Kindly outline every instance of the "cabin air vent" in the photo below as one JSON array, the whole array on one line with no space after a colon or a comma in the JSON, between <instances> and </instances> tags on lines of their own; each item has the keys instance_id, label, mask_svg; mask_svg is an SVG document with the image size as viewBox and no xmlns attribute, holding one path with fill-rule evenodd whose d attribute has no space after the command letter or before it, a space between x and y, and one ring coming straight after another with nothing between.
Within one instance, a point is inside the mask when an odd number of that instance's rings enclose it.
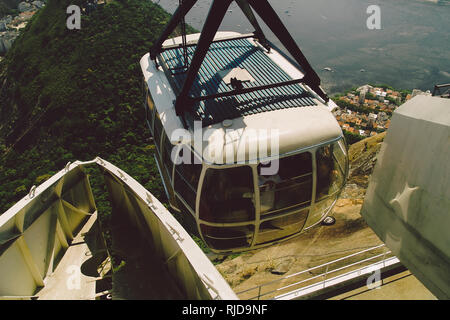
<instances>
[{"instance_id":1,"label":"cabin air vent","mask_svg":"<svg viewBox=\"0 0 450 320\"><path fill-rule=\"evenodd\" d=\"M248 71L242 68L238 67L236 67L236 68L223 70L219 72L219 76L221 77L225 84L230 85L235 89L241 89L242 87L242 83L247 82L252 82L256 81L254 79Z\"/></svg>"},{"instance_id":2,"label":"cabin air vent","mask_svg":"<svg viewBox=\"0 0 450 320\"><path fill-rule=\"evenodd\" d=\"M226 128L231 127L233 123L234 122L230 119L225 119L222 123L222 125Z\"/></svg>"}]
</instances>

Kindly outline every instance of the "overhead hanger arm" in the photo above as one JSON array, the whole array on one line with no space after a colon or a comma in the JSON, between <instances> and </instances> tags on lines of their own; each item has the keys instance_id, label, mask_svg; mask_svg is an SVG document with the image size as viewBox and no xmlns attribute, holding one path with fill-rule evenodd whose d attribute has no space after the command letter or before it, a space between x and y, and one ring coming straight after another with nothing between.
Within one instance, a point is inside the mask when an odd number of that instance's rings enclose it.
<instances>
[{"instance_id":1,"label":"overhead hanger arm","mask_svg":"<svg viewBox=\"0 0 450 320\"><path fill-rule=\"evenodd\" d=\"M329 98L320 86L320 79L317 74L311 66L306 58L286 28L277 14L267 0L247 0L251 6L263 20L288 51L302 68L305 73L304 79L305 83L311 87L321 98L328 102Z\"/></svg>"},{"instance_id":2,"label":"overhead hanger arm","mask_svg":"<svg viewBox=\"0 0 450 320\"><path fill-rule=\"evenodd\" d=\"M236 0L237 3L255 30L254 34L257 38L258 42L260 42L269 52L270 50L270 46L253 12L251 8L246 0Z\"/></svg>"},{"instance_id":3,"label":"overhead hanger arm","mask_svg":"<svg viewBox=\"0 0 450 320\"><path fill-rule=\"evenodd\" d=\"M224 17L228 8L233 0L214 0L209 11L204 25L194 54L182 88L176 100L175 107L177 115L181 115L184 111L188 111L192 103L192 99L189 95L189 91L192 86L211 43L213 40Z\"/></svg>"},{"instance_id":4,"label":"overhead hanger arm","mask_svg":"<svg viewBox=\"0 0 450 320\"><path fill-rule=\"evenodd\" d=\"M151 59L155 60L157 56L161 53L162 44L172 33L185 16L188 13L198 0L184 0L174 13L168 24L161 35L158 39L154 44L150 50L150 55Z\"/></svg>"},{"instance_id":5,"label":"overhead hanger arm","mask_svg":"<svg viewBox=\"0 0 450 320\"><path fill-rule=\"evenodd\" d=\"M307 85L319 95L326 102L330 101L327 95L320 86L320 79L286 28L277 14L267 0L213 0L205 22L194 54L191 61L181 90L177 96L175 107L177 115L183 115L185 111L190 111L195 99L189 96L189 92L197 76L202 63L214 38L231 2L236 1L239 6L249 21L255 29L254 35L257 39L266 49L270 50L270 46L253 12L253 9L272 31L302 69L304 76L300 81ZM183 0L159 38L151 49L150 54L151 59L155 60L162 50L162 44L172 33L185 16L192 8L198 0Z\"/></svg>"}]
</instances>

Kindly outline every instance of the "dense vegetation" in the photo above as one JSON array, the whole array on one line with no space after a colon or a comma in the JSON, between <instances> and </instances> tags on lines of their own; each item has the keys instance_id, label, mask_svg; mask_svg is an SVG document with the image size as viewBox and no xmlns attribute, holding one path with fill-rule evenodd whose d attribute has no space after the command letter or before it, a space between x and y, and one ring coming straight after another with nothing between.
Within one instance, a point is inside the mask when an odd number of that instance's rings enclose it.
<instances>
[{"instance_id":1,"label":"dense vegetation","mask_svg":"<svg viewBox=\"0 0 450 320\"><path fill-rule=\"evenodd\" d=\"M9 14L14 14L18 12L18 10L16 9L18 2L19 1L9 0L0 0L0 18Z\"/></svg>"},{"instance_id":2,"label":"dense vegetation","mask_svg":"<svg viewBox=\"0 0 450 320\"><path fill-rule=\"evenodd\" d=\"M8 14L10 14L11 10L11 9L8 8L5 4L0 2L0 18Z\"/></svg>"},{"instance_id":3,"label":"dense vegetation","mask_svg":"<svg viewBox=\"0 0 450 320\"><path fill-rule=\"evenodd\" d=\"M353 144L366 138L356 133L351 132L349 131L343 130L343 133L347 143L349 145Z\"/></svg>"},{"instance_id":4,"label":"dense vegetation","mask_svg":"<svg viewBox=\"0 0 450 320\"><path fill-rule=\"evenodd\" d=\"M0 70L0 213L6 210L26 194L32 185L39 185L53 174L63 168L68 161L89 160L99 156L113 163L134 177L163 202L165 197L153 159L153 147L149 142L149 135L145 125L141 89L141 76L139 60L146 53L167 22L169 15L151 1L137 0L112 1L88 16L82 16L81 30L67 30L66 25L66 9L69 4L83 4L81 0L50 0L45 7L34 16L1 63ZM93 180L99 212L106 206L107 195L101 191L101 181Z\"/></svg>"}]
</instances>

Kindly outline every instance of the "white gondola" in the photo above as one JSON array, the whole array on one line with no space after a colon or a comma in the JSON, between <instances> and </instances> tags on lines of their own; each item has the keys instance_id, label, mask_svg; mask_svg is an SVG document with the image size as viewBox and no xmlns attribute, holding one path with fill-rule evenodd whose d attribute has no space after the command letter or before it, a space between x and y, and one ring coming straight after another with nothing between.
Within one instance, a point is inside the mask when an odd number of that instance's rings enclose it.
<instances>
[{"instance_id":1,"label":"white gondola","mask_svg":"<svg viewBox=\"0 0 450 320\"><path fill-rule=\"evenodd\" d=\"M191 101L189 107L180 112L179 98L186 71L176 71L187 61L192 61L201 40L201 34L194 34L165 40L161 46L161 53L156 58L147 53L140 61L144 82L146 118L157 150L157 162L170 204L175 210L191 214L195 219L200 236L213 251L220 253L238 252L257 248L289 239L321 222L329 213L345 183L348 170L347 146L341 130L331 111L336 105L305 83L288 81L304 78L304 74L293 61L276 49L270 50L254 37L232 32L214 32L212 44L206 52L190 95L210 97ZM260 85L259 91L244 90ZM230 88L233 95L228 95L226 88ZM286 81L278 87L276 81Z\"/></svg>"}]
</instances>

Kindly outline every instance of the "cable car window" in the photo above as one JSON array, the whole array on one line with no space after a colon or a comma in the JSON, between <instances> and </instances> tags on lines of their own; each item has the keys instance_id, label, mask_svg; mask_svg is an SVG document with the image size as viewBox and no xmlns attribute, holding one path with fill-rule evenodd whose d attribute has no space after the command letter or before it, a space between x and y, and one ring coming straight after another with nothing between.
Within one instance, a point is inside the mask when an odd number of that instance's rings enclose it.
<instances>
[{"instance_id":1,"label":"cable car window","mask_svg":"<svg viewBox=\"0 0 450 320\"><path fill-rule=\"evenodd\" d=\"M344 149L337 143L319 148L316 153L317 169L316 202L336 193L342 188L344 181L344 176L346 168L345 159L346 159Z\"/></svg>"},{"instance_id":2,"label":"cable car window","mask_svg":"<svg viewBox=\"0 0 450 320\"><path fill-rule=\"evenodd\" d=\"M163 144L162 157L163 165L166 171L170 181L172 180L172 170L174 162L173 163L172 156L172 151L174 147L165 133L165 131L163 131L164 141L163 139Z\"/></svg>"},{"instance_id":3,"label":"cable car window","mask_svg":"<svg viewBox=\"0 0 450 320\"><path fill-rule=\"evenodd\" d=\"M202 224L200 226L203 237L208 245L213 248L220 250L227 250L235 248L244 247L249 247L252 242L254 231L254 226L252 225L231 227L215 227Z\"/></svg>"},{"instance_id":4,"label":"cable car window","mask_svg":"<svg viewBox=\"0 0 450 320\"><path fill-rule=\"evenodd\" d=\"M150 94L148 89L146 90L145 101L146 106L145 110L147 123L149 127L152 134L153 134L153 121L155 109L154 103L152 98Z\"/></svg>"},{"instance_id":5,"label":"cable car window","mask_svg":"<svg viewBox=\"0 0 450 320\"><path fill-rule=\"evenodd\" d=\"M333 154L339 165L339 167L344 174L345 176L347 169L347 153L346 148L344 142L344 140L339 140L338 142L334 144L333 153Z\"/></svg>"},{"instance_id":6,"label":"cable car window","mask_svg":"<svg viewBox=\"0 0 450 320\"><path fill-rule=\"evenodd\" d=\"M291 214L282 216L282 217L262 222L260 225L257 241L257 244L262 244L266 242L271 241L278 240L291 235L301 232L303 228L305 222L308 216L309 209L304 209L304 210Z\"/></svg>"},{"instance_id":7,"label":"cable car window","mask_svg":"<svg viewBox=\"0 0 450 320\"><path fill-rule=\"evenodd\" d=\"M311 153L306 152L279 159L279 168L278 173L270 176L265 175L261 175L261 169L265 166L270 166L270 164L258 164L258 180L260 192L260 202L261 214L275 213L284 210L292 210L301 208L310 205L312 194L312 158Z\"/></svg>"},{"instance_id":8,"label":"cable car window","mask_svg":"<svg viewBox=\"0 0 450 320\"><path fill-rule=\"evenodd\" d=\"M310 227L320 221L329 211L336 200L339 192L342 188L345 180L345 176L348 166L345 146L342 140L333 144L319 148L316 153L317 169L316 202L309 215L306 227Z\"/></svg>"},{"instance_id":9,"label":"cable car window","mask_svg":"<svg viewBox=\"0 0 450 320\"><path fill-rule=\"evenodd\" d=\"M162 135L163 127L158 112L155 112L154 123L154 130L153 134L155 146L156 146L158 151L160 151L161 133Z\"/></svg>"},{"instance_id":10,"label":"cable car window","mask_svg":"<svg viewBox=\"0 0 450 320\"><path fill-rule=\"evenodd\" d=\"M194 156L191 150L186 146L181 147L178 155L180 158L184 158L182 153L187 152L190 154L190 160L188 164L184 162L180 164L175 166L175 190L187 203L191 208L191 209L195 210L197 188L202 167L200 160L194 161Z\"/></svg>"},{"instance_id":11,"label":"cable car window","mask_svg":"<svg viewBox=\"0 0 450 320\"><path fill-rule=\"evenodd\" d=\"M200 208L200 219L211 222L233 222L252 221L255 217L254 192L254 187L252 169L248 166L240 166L223 169L215 169L211 168L206 171L202 189Z\"/></svg>"}]
</instances>

